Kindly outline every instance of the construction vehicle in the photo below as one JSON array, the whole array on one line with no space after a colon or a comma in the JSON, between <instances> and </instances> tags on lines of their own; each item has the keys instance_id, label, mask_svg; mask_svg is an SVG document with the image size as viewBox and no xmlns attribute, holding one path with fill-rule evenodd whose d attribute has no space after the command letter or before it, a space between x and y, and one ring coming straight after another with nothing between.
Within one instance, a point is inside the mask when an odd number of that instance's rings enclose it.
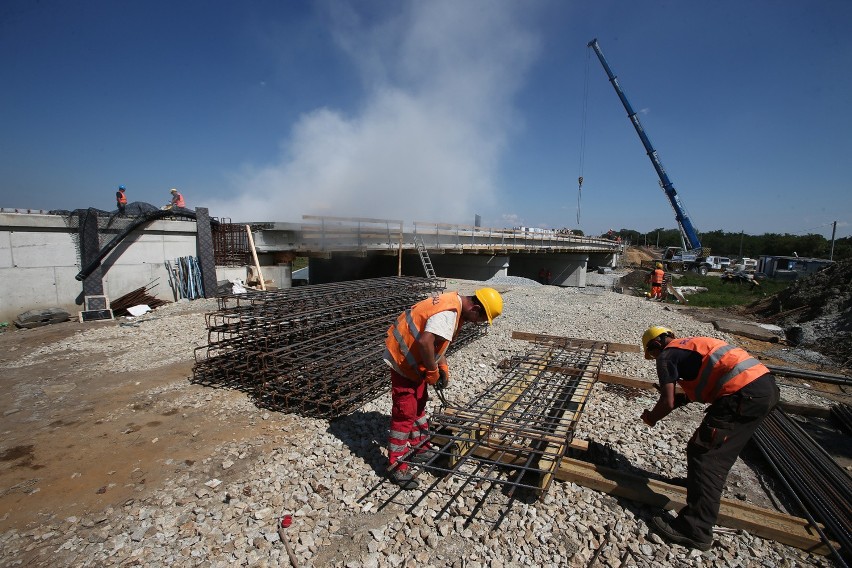
<instances>
[{"instance_id":1,"label":"construction vehicle","mask_svg":"<svg viewBox=\"0 0 852 568\"><path fill-rule=\"evenodd\" d=\"M669 247L664 254L662 261L667 271L679 272L689 270L705 273L710 270L710 266L706 261L706 256L710 251L702 246L700 240L684 207L656 152L642 126L636 113L632 108L603 54L596 39L592 39L587 46L593 49L604 69L645 149L659 178L659 182L675 213L681 239L681 247Z\"/></svg>"}]
</instances>

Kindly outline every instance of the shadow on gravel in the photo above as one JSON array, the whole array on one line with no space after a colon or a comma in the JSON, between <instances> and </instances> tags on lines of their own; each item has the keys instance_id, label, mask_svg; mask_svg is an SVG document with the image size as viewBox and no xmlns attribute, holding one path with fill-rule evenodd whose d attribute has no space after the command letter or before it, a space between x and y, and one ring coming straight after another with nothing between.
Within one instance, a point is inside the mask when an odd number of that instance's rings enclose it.
<instances>
[{"instance_id":1,"label":"shadow on gravel","mask_svg":"<svg viewBox=\"0 0 852 568\"><path fill-rule=\"evenodd\" d=\"M331 420L327 431L343 442L353 454L362 459L371 466L379 479L385 478L387 466L387 458L384 449L387 444L390 415L374 411L368 412L357 411L350 414Z\"/></svg>"}]
</instances>

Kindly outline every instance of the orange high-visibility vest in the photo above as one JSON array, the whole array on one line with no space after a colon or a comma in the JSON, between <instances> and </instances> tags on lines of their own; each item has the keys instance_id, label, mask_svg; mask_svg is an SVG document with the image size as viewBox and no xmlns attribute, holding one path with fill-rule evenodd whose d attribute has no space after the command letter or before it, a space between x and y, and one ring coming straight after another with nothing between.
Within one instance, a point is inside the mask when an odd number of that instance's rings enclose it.
<instances>
[{"instance_id":1,"label":"orange high-visibility vest","mask_svg":"<svg viewBox=\"0 0 852 568\"><path fill-rule=\"evenodd\" d=\"M700 402L711 403L722 397L736 392L748 384L769 372L768 368L743 349L730 345L723 341L707 337L674 338L665 348L682 349L695 352L702 356L702 360L697 377L692 380L678 380L678 384L682 387L690 400Z\"/></svg>"},{"instance_id":2,"label":"orange high-visibility vest","mask_svg":"<svg viewBox=\"0 0 852 568\"><path fill-rule=\"evenodd\" d=\"M117 198L118 196L117 202L121 204L125 204L127 203L127 199L125 193L121 191L120 191L118 192L117 193Z\"/></svg>"},{"instance_id":3,"label":"orange high-visibility vest","mask_svg":"<svg viewBox=\"0 0 852 568\"><path fill-rule=\"evenodd\" d=\"M432 316L443 311L453 311L456 315L456 322L455 329L457 334L461 320L460 315L461 303L457 291L442 294L436 298L429 298L418 303L401 314L395 323L390 326L387 332L385 358L392 359L405 377L413 381L418 381L422 379L421 373L424 368L419 348L413 347L420 336L428 319ZM450 342L437 336L435 352L438 365L445 365L444 354Z\"/></svg>"},{"instance_id":4,"label":"orange high-visibility vest","mask_svg":"<svg viewBox=\"0 0 852 568\"><path fill-rule=\"evenodd\" d=\"M656 269L652 272L651 279L651 283L655 285L662 285L664 278L664 271L661 269Z\"/></svg>"}]
</instances>

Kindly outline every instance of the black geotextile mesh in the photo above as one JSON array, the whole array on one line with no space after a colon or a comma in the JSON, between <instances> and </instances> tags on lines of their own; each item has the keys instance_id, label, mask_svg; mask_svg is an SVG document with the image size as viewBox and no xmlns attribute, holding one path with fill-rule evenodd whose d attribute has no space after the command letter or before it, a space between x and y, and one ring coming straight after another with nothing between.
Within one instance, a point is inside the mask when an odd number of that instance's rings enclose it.
<instances>
[{"instance_id":1,"label":"black geotextile mesh","mask_svg":"<svg viewBox=\"0 0 852 568\"><path fill-rule=\"evenodd\" d=\"M144 202L133 202L126 205L125 215L119 215L117 210L107 211L93 208L69 210L50 210L49 214L62 216L69 228L74 229L72 236L77 252L78 262L80 258L80 250L79 227L89 215L94 215L97 220L99 248L103 248L105 244L112 240L115 236L123 231L140 216L159 210L159 208Z\"/></svg>"}]
</instances>

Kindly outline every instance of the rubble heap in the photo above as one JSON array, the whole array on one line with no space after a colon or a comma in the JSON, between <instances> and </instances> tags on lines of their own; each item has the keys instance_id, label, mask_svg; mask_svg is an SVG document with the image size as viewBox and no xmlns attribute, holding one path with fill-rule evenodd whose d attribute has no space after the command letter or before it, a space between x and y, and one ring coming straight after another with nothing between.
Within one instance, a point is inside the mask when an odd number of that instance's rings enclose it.
<instances>
[{"instance_id":1,"label":"rubble heap","mask_svg":"<svg viewBox=\"0 0 852 568\"><path fill-rule=\"evenodd\" d=\"M797 326L801 328L801 345L830 357L839 365L847 369L852 369L852 285L852 260L845 260L836 263L821 271L795 281L786 289L773 296L765 298L748 306L748 312L766 318L787 329Z\"/></svg>"}]
</instances>

